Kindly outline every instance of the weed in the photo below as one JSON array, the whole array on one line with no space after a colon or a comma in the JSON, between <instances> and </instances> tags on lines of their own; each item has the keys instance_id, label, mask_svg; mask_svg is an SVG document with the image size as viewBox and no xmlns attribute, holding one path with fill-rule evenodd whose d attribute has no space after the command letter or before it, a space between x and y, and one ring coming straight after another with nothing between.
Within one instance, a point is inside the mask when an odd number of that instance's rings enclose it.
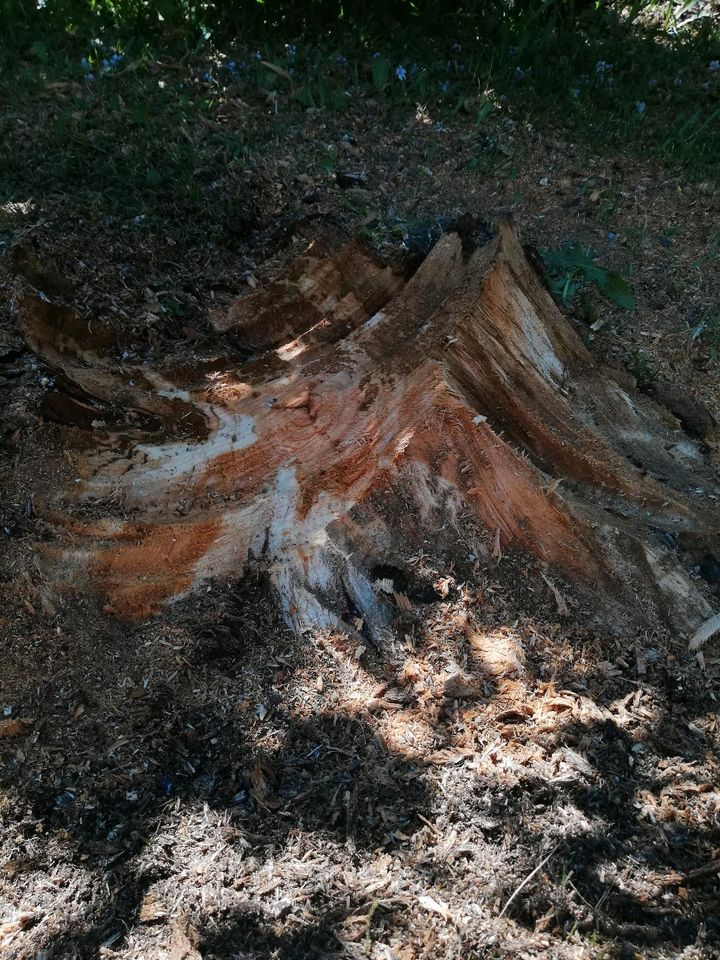
<instances>
[{"instance_id":1,"label":"weed","mask_svg":"<svg viewBox=\"0 0 720 960\"><path fill-rule=\"evenodd\" d=\"M628 370L635 378L640 389L647 389L653 384L656 378L656 374L645 352L641 348L631 352L628 357L626 365Z\"/></svg>"},{"instance_id":2,"label":"weed","mask_svg":"<svg viewBox=\"0 0 720 960\"><path fill-rule=\"evenodd\" d=\"M625 279L619 273L607 269L596 264L596 253L591 249L583 250L579 245L567 243L561 249L555 250L546 248L540 251L547 269L552 292L566 305L570 304L578 290L586 283L592 283L608 301L628 311L635 309L636 303L632 290Z\"/></svg>"},{"instance_id":3,"label":"weed","mask_svg":"<svg viewBox=\"0 0 720 960\"><path fill-rule=\"evenodd\" d=\"M705 317L691 329L689 344L691 348L699 339L705 345L707 352L707 358L709 363L715 363L720 355L720 314L712 314Z\"/></svg>"}]
</instances>

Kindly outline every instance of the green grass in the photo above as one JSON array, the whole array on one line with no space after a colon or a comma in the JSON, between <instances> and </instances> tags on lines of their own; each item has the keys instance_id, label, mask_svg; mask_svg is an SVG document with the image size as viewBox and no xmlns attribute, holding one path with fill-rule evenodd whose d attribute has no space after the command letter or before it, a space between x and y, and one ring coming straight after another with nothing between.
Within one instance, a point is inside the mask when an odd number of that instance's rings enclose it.
<instances>
[{"instance_id":1,"label":"green grass","mask_svg":"<svg viewBox=\"0 0 720 960\"><path fill-rule=\"evenodd\" d=\"M500 118L553 130L598 156L632 155L660 160L696 179L716 179L720 142L720 70L710 71L710 61L720 58L720 41L712 24L673 35L637 22L631 27L610 15L594 15L559 30L557 17L538 17L536 4L528 12L501 21L449 20L444 31L430 35L420 24L389 36L340 25L302 39L263 29L241 49L230 35L205 36L191 25L177 35L137 34L120 18L105 20L104 46L92 46L89 25L78 22L61 31L7 33L0 55L0 99L6 106L0 119L0 202L67 193L110 216L174 219L227 240L253 221L253 201L247 178L252 159L308 108L340 113L372 99L376 110L403 113L425 104L436 123L461 118L473 147L468 165L480 175L513 174L513 159L496 137L495 128ZM268 117L262 125L215 123L215 111L238 99L263 104ZM619 201L617 192L602 195L601 218L609 222ZM115 51L124 58L117 66L101 66Z\"/></svg>"}]
</instances>

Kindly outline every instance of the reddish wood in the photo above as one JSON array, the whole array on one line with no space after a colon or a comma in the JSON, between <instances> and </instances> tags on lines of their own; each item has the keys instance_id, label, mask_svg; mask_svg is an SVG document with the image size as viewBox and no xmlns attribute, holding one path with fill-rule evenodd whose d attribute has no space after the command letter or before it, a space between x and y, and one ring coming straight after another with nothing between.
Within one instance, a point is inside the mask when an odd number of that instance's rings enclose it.
<instances>
[{"instance_id":1,"label":"reddish wood","mask_svg":"<svg viewBox=\"0 0 720 960\"><path fill-rule=\"evenodd\" d=\"M216 318L217 357L185 367L118 369L106 353L108 336L64 309L34 300L25 304L26 338L57 372L59 389L45 399L44 414L68 425L84 482L50 499L61 543L54 549L56 578L100 591L109 610L126 617L142 618L211 577L238 578L252 565L268 569L286 617L298 630L323 625L354 631L358 619L377 641L391 630L398 610L392 595L374 587L374 569L386 564L407 571L409 556L421 550L456 559L459 569L468 569L468 555L490 558L495 550L521 549L570 580L591 602L599 620L630 626L664 620L690 631L713 611L667 543L670 536L691 550L714 550L718 528L718 486L697 443L686 436L674 416L628 386L627 377L598 365L549 294L508 223L502 223L497 238L467 257L457 234L445 235L409 280L354 243L333 254L316 243L281 276ZM229 345L253 356L243 364L231 360Z\"/></svg>"}]
</instances>

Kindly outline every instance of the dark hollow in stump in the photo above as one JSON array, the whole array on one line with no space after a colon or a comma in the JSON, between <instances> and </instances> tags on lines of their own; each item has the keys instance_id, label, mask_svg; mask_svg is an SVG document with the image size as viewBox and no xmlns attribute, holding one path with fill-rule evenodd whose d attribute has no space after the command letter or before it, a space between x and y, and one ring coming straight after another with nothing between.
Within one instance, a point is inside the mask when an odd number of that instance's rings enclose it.
<instances>
[{"instance_id":1,"label":"dark hollow in stump","mask_svg":"<svg viewBox=\"0 0 720 960\"><path fill-rule=\"evenodd\" d=\"M376 643L391 635L399 610L408 603L399 583L414 553L442 554L467 570L469 554L481 559L514 547L536 557L539 574L556 572L573 583L599 623L626 630L661 621L687 633L713 613L701 589L680 560L717 549L719 487L698 443L684 434L677 419L628 384L629 378L598 365L554 302L509 222L502 222L495 240L467 255L457 233L445 234L409 280L355 242L333 252L316 241L286 272L215 318L217 355L185 366L119 366L109 354L110 337L66 308L31 299L24 304L25 338L56 373L56 388L45 396L43 415L64 424L81 481L47 499L46 513L59 531L48 566L60 587L98 591L109 613L143 619L210 578L238 579L255 566L268 572L286 619L298 631L316 627L361 630Z\"/></svg>"}]
</instances>

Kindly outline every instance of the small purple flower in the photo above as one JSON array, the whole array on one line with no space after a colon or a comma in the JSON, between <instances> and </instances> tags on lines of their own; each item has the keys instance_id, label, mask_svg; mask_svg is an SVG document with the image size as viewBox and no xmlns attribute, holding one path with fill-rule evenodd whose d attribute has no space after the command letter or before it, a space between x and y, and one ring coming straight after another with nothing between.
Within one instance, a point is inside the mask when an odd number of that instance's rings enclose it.
<instances>
[{"instance_id":1,"label":"small purple flower","mask_svg":"<svg viewBox=\"0 0 720 960\"><path fill-rule=\"evenodd\" d=\"M646 107L646 103L643 101L638 101L635 106L635 112L639 114L644 114Z\"/></svg>"},{"instance_id":2,"label":"small purple flower","mask_svg":"<svg viewBox=\"0 0 720 960\"><path fill-rule=\"evenodd\" d=\"M375 59L379 59L381 55L381 53L377 51L375 51L374 53L373 51L372 58Z\"/></svg>"},{"instance_id":3,"label":"small purple flower","mask_svg":"<svg viewBox=\"0 0 720 960\"><path fill-rule=\"evenodd\" d=\"M572 89L572 93L575 98L579 97L581 92L580 88L578 86L574 86Z\"/></svg>"},{"instance_id":4,"label":"small purple flower","mask_svg":"<svg viewBox=\"0 0 720 960\"><path fill-rule=\"evenodd\" d=\"M237 66L235 60L231 60L226 63L226 69L232 74L236 73Z\"/></svg>"},{"instance_id":5,"label":"small purple flower","mask_svg":"<svg viewBox=\"0 0 720 960\"><path fill-rule=\"evenodd\" d=\"M401 64L396 67L395 74L396 78L401 81L405 81L407 75L406 70Z\"/></svg>"},{"instance_id":6,"label":"small purple flower","mask_svg":"<svg viewBox=\"0 0 720 960\"><path fill-rule=\"evenodd\" d=\"M107 72L110 68L110 63L107 59L103 59L102 62L102 70Z\"/></svg>"},{"instance_id":7,"label":"small purple flower","mask_svg":"<svg viewBox=\"0 0 720 960\"><path fill-rule=\"evenodd\" d=\"M121 62L124 58L123 55L114 51L110 59L111 65L115 66Z\"/></svg>"},{"instance_id":8,"label":"small purple flower","mask_svg":"<svg viewBox=\"0 0 720 960\"><path fill-rule=\"evenodd\" d=\"M440 82L439 86L442 93L447 94L450 88L450 83L446 80L441 82Z\"/></svg>"},{"instance_id":9,"label":"small purple flower","mask_svg":"<svg viewBox=\"0 0 720 960\"><path fill-rule=\"evenodd\" d=\"M295 44L287 44L286 47L286 54L289 59L294 59L297 53L297 48Z\"/></svg>"},{"instance_id":10,"label":"small purple flower","mask_svg":"<svg viewBox=\"0 0 720 960\"><path fill-rule=\"evenodd\" d=\"M607 238L612 242L617 241L619 238L619 233L610 231L612 232L607 232Z\"/></svg>"},{"instance_id":11,"label":"small purple flower","mask_svg":"<svg viewBox=\"0 0 720 960\"><path fill-rule=\"evenodd\" d=\"M708 70L711 72L715 72L720 71L720 60L711 60L708 66Z\"/></svg>"},{"instance_id":12,"label":"small purple flower","mask_svg":"<svg viewBox=\"0 0 720 960\"><path fill-rule=\"evenodd\" d=\"M608 73L613 69L613 64L607 62L603 60L598 60L595 68L597 73L601 76L603 76Z\"/></svg>"},{"instance_id":13,"label":"small purple flower","mask_svg":"<svg viewBox=\"0 0 720 960\"><path fill-rule=\"evenodd\" d=\"M203 75L202 77L203 81L208 82L212 82L212 76L210 72L206 71Z\"/></svg>"},{"instance_id":14,"label":"small purple flower","mask_svg":"<svg viewBox=\"0 0 720 960\"><path fill-rule=\"evenodd\" d=\"M82 69L87 73L90 69L90 65L88 59L85 57L83 57L80 62Z\"/></svg>"},{"instance_id":15,"label":"small purple flower","mask_svg":"<svg viewBox=\"0 0 720 960\"><path fill-rule=\"evenodd\" d=\"M262 53L260 51L256 51L253 55L253 59L257 61L262 61L263 57Z\"/></svg>"}]
</instances>

